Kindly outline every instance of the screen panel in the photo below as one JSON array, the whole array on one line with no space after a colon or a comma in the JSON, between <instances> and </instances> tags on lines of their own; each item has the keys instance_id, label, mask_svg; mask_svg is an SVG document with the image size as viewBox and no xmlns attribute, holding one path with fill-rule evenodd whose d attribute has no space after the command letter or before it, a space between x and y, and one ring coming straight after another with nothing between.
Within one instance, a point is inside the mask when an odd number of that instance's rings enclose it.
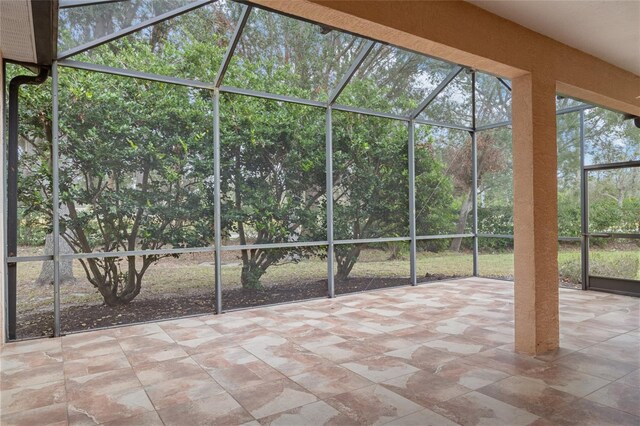
<instances>
[{"instance_id":1,"label":"screen panel","mask_svg":"<svg viewBox=\"0 0 640 426\"><path fill-rule=\"evenodd\" d=\"M415 125L416 232L417 236L459 234L470 233L472 229L472 146L470 133L464 131L425 125Z\"/></svg>"},{"instance_id":2,"label":"screen panel","mask_svg":"<svg viewBox=\"0 0 640 426\"><path fill-rule=\"evenodd\" d=\"M233 56L224 81L225 85L319 101L326 101L329 94L348 69L351 63L366 42L361 38L326 27L295 19L260 9L254 8L251 12Z\"/></svg>"},{"instance_id":3,"label":"screen panel","mask_svg":"<svg viewBox=\"0 0 640 426\"><path fill-rule=\"evenodd\" d=\"M588 201L588 233L625 233L640 234L640 167L634 168L622 168L607 170L589 171L587 175Z\"/></svg>"},{"instance_id":4,"label":"screen panel","mask_svg":"<svg viewBox=\"0 0 640 426\"><path fill-rule=\"evenodd\" d=\"M61 324L63 332L73 332L119 325L161 320L201 314L211 314L215 311L214 270L213 253L193 253L171 256L139 256L107 258L76 259L71 262L75 281L61 285Z\"/></svg>"},{"instance_id":5,"label":"screen panel","mask_svg":"<svg viewBox=\"0 0 640 426\"><path fill-rule=\"evenodd\" d=\"M582 274L581 251L581 241L560 241L558 247L558 257L559 283L560 287L576 289L582 289Z\"/></svg>"},{"instance_id":6,"label":"screen panel","mask_svg":"<svg viewBox=\"0 0 640 426\"><path fill-rule=\"evenodd\" d=\"M468 70L463 70L439 93L417 118L434 121L439 123L470 127L473 123L472 92L473 88L471 74Z\"/></svg>"},{"instance_id":7,"label":"screen panel","mask_svg":"<svg viewBox=\"0 0 640 426\"><path fill-rule=\"evenodd\" d=\"M636 127L633 120L626 118L624 114L597 107L585 110L585 132L584 136L585 152L585 165L622 162L640 160L640 129Z\"/></svg>"},{"instance_id":8,"label":"screen panel","mask_svg":"<svg viewBox=\"0 0 640 426\"><path fill-rule=\"evenodd\" d=\"M299 242L304 241L326 241L326 184L325 111L319 108L224 93L220 101L221 145L221 195L223 244L234 245Z\"/></svg>"},{"instance_id":9,"label":"screen panel","mask_svg":"<svg viewBox=\"0 0 640 426\"><path fill-rule=\"evenodd\" d=\"M335 294L343 294L397 286L410 285L410 279L409 242L398 242L349 244L340 244L335 246Z\"/></svg>"},{"instance_id":10,"label":"screen panel","mask_svg":"<svg viewBox=\"0 0 640 426\"><path fill-rule=\"evenodd\" d=\"M54 328L54 294L52 282L53 268L52 262L19 262L17 266L16 293L16 339L22 339L53 336ZM66 278L65 285L71 283L64 264L62 269Z\"/></svg>"},{"instance_id":11,"label":"screen panel","mask_svg":"<svg viewBox=\"0 0 640 426\"><path fill-rule=\"evenodd\" d=\"M326 250L325 246L318 247L290 247L279 249L266 249L258 248L236 251L223 251L222 256L222 301L224 310L230 310L255 306L269 305L328 296Z\"/></svg>"},{"instance_id":12,"label":"screen panel","mask_svg":"<svg viewBox=\"0 0 640 426\"><path fill-rule=\"evenodd\" d=\"M334 236L336 240L345 239L360 239L384 237L409 237L408 163L408 129L406 123L394 120L347 112L335 111L333 115L334 225Z\"/></svg>"},{"instance_id":13,"label":"screen panel","mask_svg":"<svg viewBox=\"0 0 640 426\"><path fill-rule=\"evenodd\" d=\"M478 163L477 167L478 181L477 199L478 207L478 232L484 234L513 235L513 169L512 146L512 133L510 127L501 127L476 133Z\"/></svg>"},{"instance_id":14,"label":"screen panel","mask_svg":"<svg viewBox=\"0 0 640 426\"><path fill-rule=\"evenodd\" d=\"M381 44L376 44L358 69L337 100L338 104L370 109L376 111L399 114L406 116L413 112L420 104L455 67L451 64L392 46Z\"/></svg>"},{"instance_id":15,"label":"screen panel","mask_svg":"<svg viewBox=\"0 0 640 426\"><path fill-rule=\"evenodd\" d=\"M187 79L212 84L216 82L216 78L237 23L240 18L242 7L239 3L222 0L199 8L81 53L72 59L116 68L149 73L163 76Z\"/></svg>"},{"instance_id":16,"label":"screen panel","mask_svg":"<svg viewBox=\"0 0 640 426\"><path fill-rule=\"evenodd\" d=\"M417 241L417 278L419 283L448 279L469 277L473 275L473 259L472 238L457 238L455 239L444 239L422 240Z\"/></svg>"},{"instance_id":17,"label":"screen panel","mask_svg":"<svg viewBox=\"0 0 640 426\"><path fill-rule=\"evenodd\" d=\"M577 237L581 235L581 203L580 199L581 187L581 155L580 112L557 115L557 119L558 187L558 232L560 236Z\"/></svg>"},{"instance_id":18,"label":"screen panel","mask_svg":"<svg viewBox=\"0 0 640 426\"><path fill-rule=\"evenodd\" d=\"M74 252L80 253L206 247L213 243L213 125L211 92L153 82L65 68L60 70L60 161L61 231Z\"/></svg>"},{"instance_id":19,"label":"screen panel","mask_svg":"<svg viewBox=\"0 0 640 426\"><path fill-rule=\"evenodd\" d=\"M509 121L511 120L511 91L496 77L484 73L476 72L476 126L480 126Z\"/></svg>"},{"instance_id":20,"label":"screen panel","mask_svg":"<svg viewBox=\"0 0 640 426\"><path fill-rule=\"evenodd\" d=\"M589 275L593 276L640 281L640 240L636 239L610 238L605 238L591 237L589 243Z\"/></svg>"},{"instance_id":21,"label":"screen panel","mask_svg":"<svg viewBox=\"0 0 640 426\"><path fill-rule=\"evenodd\" d=\"M193 0L128 0L68 8L59 9L58 24L58 51L62 52L112 34L194 2Z\"/></svg>"},{"instance_id":22,"label":"screen panel","mask_svg":"<svg viewBox=\"0 0 640 426\"><path fill-rule=\"evenodd\" d=\"M502 279L512 281L514 280L514 265L513 238L509 239L505 238L481 238L478 238L478 275L482 277Z\"/></svg>"}]
</instances>

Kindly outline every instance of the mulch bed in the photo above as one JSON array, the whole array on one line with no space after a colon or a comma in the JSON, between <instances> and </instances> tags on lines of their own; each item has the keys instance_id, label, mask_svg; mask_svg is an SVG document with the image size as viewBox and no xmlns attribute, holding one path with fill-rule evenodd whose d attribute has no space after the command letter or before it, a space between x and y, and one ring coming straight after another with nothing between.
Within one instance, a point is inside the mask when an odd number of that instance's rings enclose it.
<instances>
[{"instance_id":1,"label":"mulch bed","mask_svg":"<svg viewBox=\"0 0 640 426\"><path fill-rule=\"evenodd\" d=\"M200 292L161 298L136 299L127 305L116 307L109 307L105 305L92 305L63 307L61 311L61 322L64 332L80 331L126 324L154 321L173 318L214 313L215 300L212 292ZM223 310L229 310L317 298L327 297L327 280L318 280L313 282L280 284L268 287L262 290L245 290L238 288L223 290ZM53 335L53 312L40 312L19 316L18 322L17 338L21 339ZM351 278L345 281L335 281L336 294L345 294L377 289L408 285L409 281L405 278ZM419 283L449 279L452 277L440 275L430 275L420 278ZM561 283L564 288L569 283Z\"/></svg>"},{"instance_id":2,"label":"mulch bed","mask_svg":"<svg viewBox=\"0 0 640 426\"><path fill-rule=\"evenodd\" d=\"M61 308L61 324L64 332L80 331L126 324L145 322L196 315L214 314L215 300L211 291L158 298L139 298L124 306L110 307L103 305L69 306ZM317 280L312 282L280 284L268 287L262 290L245 290L238 288L223 290L223 310L229 310L309 299L327 297L327 280ZM20 339L53 335L53 312L39 312L19 316L17 334ZM408 284L408 279L386 279L352 278L343 282L336 282L336 293L343 294Z\"/></svg>"},{"instance_id":3,"label":"mulch bed","mask_svg":"<svg viewBox=\"0 0 640 426\"><path fill-rule=\"evenodd\" d=\"M560 284L559 284L561 288L578 289L582 289L582 284L580 283L576 283L572 281L566 280L562 280L561 278Z\"/></svg>"}]
</instances>

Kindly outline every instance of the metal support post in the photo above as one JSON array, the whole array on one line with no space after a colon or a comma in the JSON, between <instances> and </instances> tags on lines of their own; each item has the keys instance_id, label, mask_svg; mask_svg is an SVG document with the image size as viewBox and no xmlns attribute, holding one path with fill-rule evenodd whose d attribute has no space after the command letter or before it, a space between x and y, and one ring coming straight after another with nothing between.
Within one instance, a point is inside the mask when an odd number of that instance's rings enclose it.
<instances>
[{"instance_id":1,"label":"metal support post","mask_svg":"<svg viewBox=\"0 0 640 426\"><path fill-rule=\"evenodd\" d=\"M333 215L333 159L332 154L333 150L332 139L332 107L326 108L326 143L325 147L326 165L326 191L327 239L328 243L327 250L327 268L328 296L331 298L335 297L334 262L334 238Z\"/></svg>"},{"instance_id":2,"label":"metal support post","mask_svg":"<svg viewBox=\"0 0 640 426\"><path fill-rule=\"evenodd\" d=\"M473 276L478 277L478 265L479 261L478 256L479 252L478 235L478 204L477 200L478 184L478 153L476 131L477 120L476 95L476 72L472 70L472 99L472 125L473 131L471 131L472 151L472 185L473 189L472 194L472 212L473 218L472 231L474 236L473 239Z\"/></svg>"},{"instance_id":3,"label":"metal support post","mask_svg":"<svg viewBox=\"0 0 640 426\"><path fill-rule=\"evenodd\" d=\"M215 287L215 310L216 314L222 313L222 303L221 252L221 193L220 136L219 103L220 91L216 88L213 92L213 106L214 120L213 124L214 130L214 226L215 230L214 241Z\"/></svg>"},{"instance_id":4,"label":"metal support post","mask_svg":"<svg viewBox=\"0 0 640 426\"><path fill-rule=\"evenodd\" d=\"M408 124L408 160L409 182L409 213L410 239L410 271L411 285L417 285L417 258L416 235L416 216L415 177L415 124L412 119Z\"/></svg>"},{"instance_id":5,"label":"metal support post","mask_svg":"<svg viewBox=\"0 0 640 426\"><path fill-rule=\"evenodd\" d=\"M581 272L582 290L588 290L589 259L589 247L588 224L588 173L585 169L585 161L584 118L585 112L581 109L579 113L580 162L580 177L581 181L580 188L581 218Z\"/></svg>"},{"instance_id":6,"label":"metal support post","mask_svg":"<svg viewBox=\"0 0 640 426\"><path fill-rule=\"evenodd\" d=\"M53 276L54 288L54 336L57 337L61 335L60 300L60 223L59 175L59 87L58 64L54 62L52 68L52 149L51 153L52 159L52 189L53 215L52 219L53 231L53 258L54 272Z\"/></svg>"}]
</instances>

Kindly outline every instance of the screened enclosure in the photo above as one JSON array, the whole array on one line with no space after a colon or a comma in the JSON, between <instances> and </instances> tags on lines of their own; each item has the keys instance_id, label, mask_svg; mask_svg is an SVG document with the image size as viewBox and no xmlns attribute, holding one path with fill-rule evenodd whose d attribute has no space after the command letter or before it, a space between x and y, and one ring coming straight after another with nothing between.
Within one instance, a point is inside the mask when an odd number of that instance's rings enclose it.
<instances>
[{"instance_id":1,"label":"screened enclosure","mask_svg":"<svg viewBox=\"0 0 640 426\"><path fill-rule=\"evenodd\" d=\"M481 276L513 280L513 179L511 151L511 104L510 81L390 45L234 1L138 0L83 3L60 1L58 57L46 89L28 86L21 92L20 141L17 169L17 233L8 237L8 267L18 275L7 287L17 300L9 314L10 338L23 338L301 300L458 277ZM640 160L640 134L620 115L564 98L558 98L559 206L561 284L580 285L585 246L581 242L583 177L585 163ZM622 220L630 233L640 231L640 176L601 178L603 186L622 181ZM640 280L640 253L634 239L624 239L624 247L601 243L602 252L623 250L632 263L637 256L635 277ZM24 71L15 65L6 64L7 79Z\"/></svg>"}]
</instances>

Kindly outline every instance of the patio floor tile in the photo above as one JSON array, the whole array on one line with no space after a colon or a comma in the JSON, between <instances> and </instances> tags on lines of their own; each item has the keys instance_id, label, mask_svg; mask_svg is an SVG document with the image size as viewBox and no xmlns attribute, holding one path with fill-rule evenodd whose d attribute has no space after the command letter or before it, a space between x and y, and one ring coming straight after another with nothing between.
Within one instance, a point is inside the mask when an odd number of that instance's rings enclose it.
<instances>
[{"instance_id":1,"label":"patio floor tile","mask_svg":"<svg viewBox=\"0 0 640 426\"><path fill-rule=\"evenodd\" d=\"M420 370L419 371L381 383L386 388L404 397L425 407L430 407L436 403L446 401L453 398L470 392L471 390L451 380Z\"/></svg>"},{"instance_id":2,"label":"patio floor tile","mask_svg":"<svg viewBox=\"0 0 640 426\"><path fill-rule=\"evenodd\" d=\"M366 425L381 424L415 426L449 425L640 425L640 299L603 293L560 290L561 348L532 358L514 352L513 285L507 282L473 278L430 283L414 287L398 287L319 300L87 332L62 337L5 344L0 351L1 426L46 424L165 425L215 424L256 426L263 425Z\"/></svg>"},{"instance_id":3,"label":"patio floor tile","mask_svg":"<svg viewBox=\"0 0 640 426\"><path fill-rule=\"evenodd\" d=\"M161 382L146 387L145 390L157 410L173 405L180 404L205 398L225 391L213 378L204 373L202 373Z\"/></svg>"},{"instance_id":4,"label":"patio floor tile","mask_svg":"<svg viewBox=\"0 0 640 426\"><path fill-rule=\"evenodd\" d=\"M342 364L342 366L368 379L373 382L378 383L383 382L401 376L419 371L418 368L408 364L397 358L383 355L380 355Z\"/></svg>"},{"instance_id":5,"label":"patio floor tile","mask_svg":"<svg viewBox=\"0 0 640 426\"><path fill-rule=\"evenodd\" d=\"M640 417L640 393L637 388L620 383L614 383L604 387L589 395L585 398L587 399Z\"/></svg>"},{"instance_id":6,"label":"patio floor tile","mask_svg":"<svg viewBox=\"0 0 640 426\"><path fill-rule=\"evenodd\" d=\"M343 367L331 364L321 364L321 365L297 376L292 376L291 379L308 390L321 399L338 394L362 388L373 384L372 382L355 373Z\"/></svg>"},{"instance_id":7,"label":"patio floor tile","mask_svg":"<svg viewBox=\"0 0 640 426\"><path fill-rule=\"evenodd\" d=\"M481 367L465 362L465 358L461 358L445 363L439 366L434 373L439 376L452 380L461 385L467 388L475 390L495 382L509 377L509 374L500 371L485 367Z\"/></svg>"},{"instance_id":8,"label":"patio floor tile","mask_svg":"<svg viewBox=\"0 0 640 426\"><path fill-rule=\"evenodd\" d=\"M579 399L553 415L549 418L554 424L563 425L598 426L637 426L640 422L640 417L632 415L616 409L585 399Z\"/></svg>"},{"instance_id":9,"label":"patio floor tile","mask_svg":"<svg viewBox=\"0 0 640 426\"><path fill-rule=\"evenodd\" d=\"M432 408L433 411L444 416L461 425L475 425L479 424L488 425L508 425L515 426L531 424L540 418L539 417L525 410L513 406L483 394L474 391L439 404Z\"/></svg>"},{"instance_id":10,"label":"patio floor tile","mask_svg":"<svg viewBox=\"0 0 640 426\"><path fill-rule=\"evenodd\" d=\"M210 396L206 398L187 402L183 404L175 405L158 410L158 413L165 425L173 425L177 426L192 425L239 425L253 420L252 416L231 396L225 392Z\"/></svg>"},{"instance_id":11,"label":"patio floor tile","mask_svg":"<svg viewBox=\"0 0 640 426\"><path fill-rule=\"evenodd\" d=\"M546 385L544 382L521 376L512 376L503 380L494 383L479 389L478 392L542 417L548 416L559 410L576 399L573 395L558 390Z\"/></svg>"},{"instance_id":12,"label":"patio floor tile","mask_svg":"<svg viewBox=\"0 0 640 426\"><path fill-rule=\"evenodd\" d=\"M190 357L185 357L165 361L145 364L140 366L134 367L134 371L142 385L146 386L174 379L193 375L201 373L206 374L202 368Z\"/></svg>"},{"instance_id":13,"label":"patio floor tile","mask_svg":"<svg viewBox=\"0 0 640 426\"><path fill-rule=\"evenodd\" d=\"M59 403L66 402L65 385L63 381L49 383L39 384L0 391L0 404L2 415L29 410Z\"/></svg>"},{"instance_id":14,"label":"patio floor tile","mask_svg":"<svg viewBox=\"0 0 640 426\"><path fill-rule=\"evenodd\" d=\"M341 418L340 412L323 401L317 401L312 403L276 414L260 419L258 424L265 426L283 426L306 425L326 425L333 424L338 425Z\"/></svg>"},{"instance_id":15,"label":"patio floor tile","mask_svg":"<svg viewBox=\"0 0 640 426\"><path fill-rule=\"evenodd\" d=\"M232 394L237 401L256 418L260 418L265 417L315 402L317 398L300 386L288 379L282 379L261 384L250 388L246 388L236 391L232 391Z\"/></svg>"},{"instance_id":16,"label":"patio floor tile","mask_svg":"<svg viewBox=\"0 0 640 426\"><path fill-rule=\"evenodd\" d=\"M387 423L396 419L404 417L414 412L421 411L423 407L389 390L381 385L373 385L368 387L335 396L324 400L330 405L342 414L333 423L337 425L345 424L374 425Z\"/></svg>"},{"instance_id":17,"label":"patio floor tile","mask_svg":"<svg viewBox=\"0 0 640 426\"><path fill-rule=\"evenodd\" d=\"M68 425L67 407L67 403L57 403L59 404L49 405L42 407L29 410L20 411L13 413L1 413L0 422L3 426L35 425L44 424L55 426Z\"/></svg>"}]
</instances>

